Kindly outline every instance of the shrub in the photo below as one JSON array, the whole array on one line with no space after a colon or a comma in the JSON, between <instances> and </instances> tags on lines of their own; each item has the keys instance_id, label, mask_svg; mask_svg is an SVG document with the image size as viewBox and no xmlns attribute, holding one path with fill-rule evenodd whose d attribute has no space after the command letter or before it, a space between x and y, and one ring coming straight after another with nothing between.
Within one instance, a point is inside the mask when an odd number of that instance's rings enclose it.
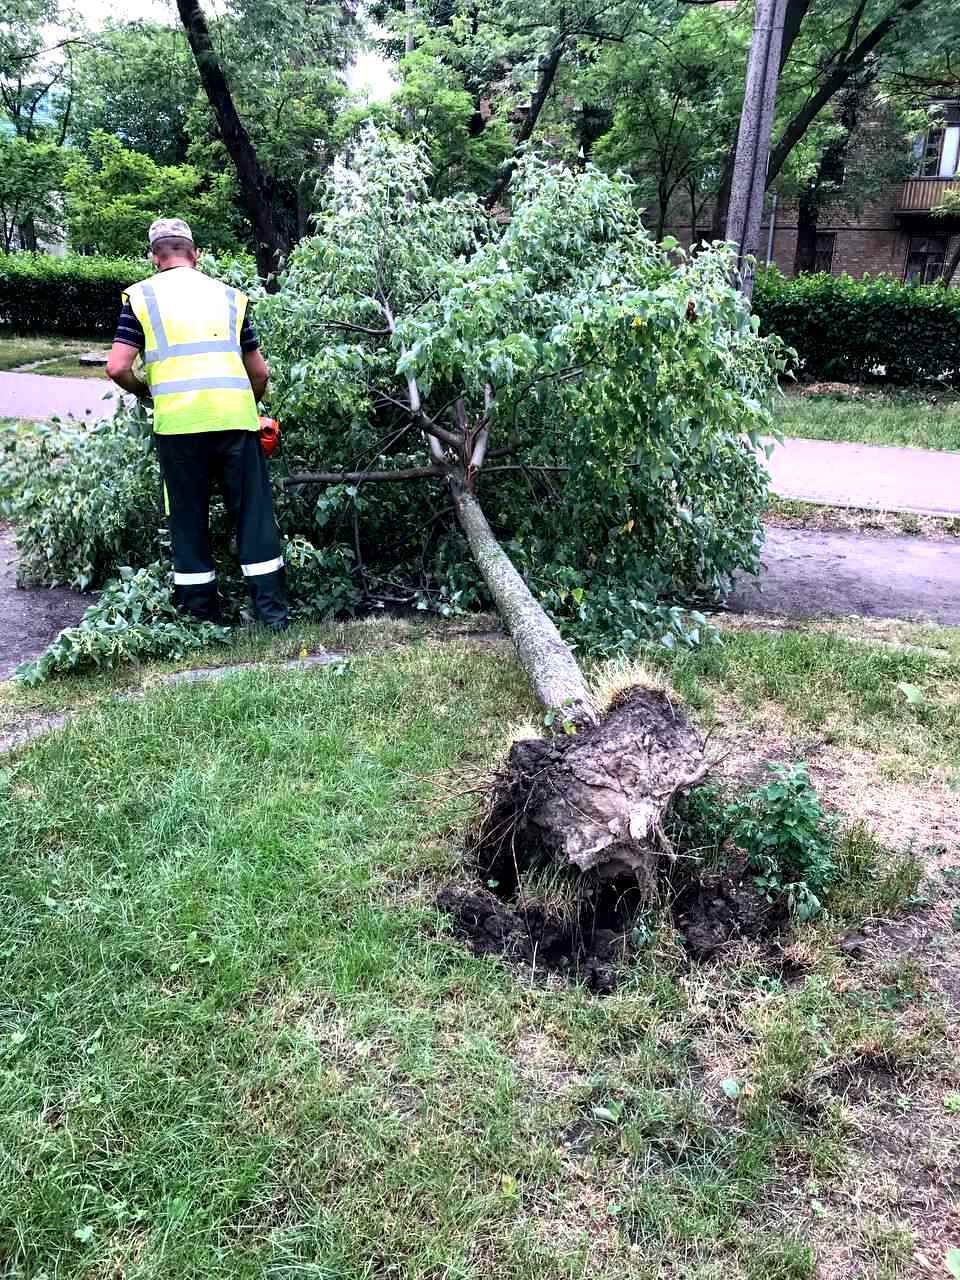
<instances>
[{"instance_id":1,"label":"shrub","mask_svg":"<svg viewBox=\"0 0 960 1280\"><path fill-rule=\"evenodd\" d=\"M95 604L88 608L78 625L64 629L37 659L21 665L17 671L18 682L35 687L55 674L93 669L106 669L148 658L181 658L187 653L215 642L229 642L231 634L230 628L188 618L178 614L173 604L172 577L169 566L157 562L139 570L122 568L119 579L108 584Z\"/></svg>"},{"instance_id":2,"label":"shrub","mask_svg":"<svg viewBox=\"0 0 960 1280\"><path fill-rule=\"evenodd\" d=\"M99 586L123 565L149 563L158 556L162 540L159 474L152 453L147 420L142 409L121 409L115 418L89 425L56 422L18 431L8 427L3 433L0 455L0 510L16 522L20 580L45 585L67 584L82 590Z\"/></svg>"},{"instance_id":3,"label":"shrub","mask_svg":"<svg viewBox=\"0 0 960 1280\"><path fill-rule=\"evenodd\" d=\"M770 765L771 781L733 802L726 811L725 820L731 839L746 853L758 886L774 894L785 893L792 913L802 920L808 920L819 914L824 896L837 871L833 850L833 821L826 817L804 766L795 764L791 766Z\"/></svg>"},{"instance_id":4,"label":"shrub","mask_svg":"<svg viewBox=\"0 0 960 1280\"><path fill-rule=\"evenodd\" d=\"M81 335L98 334L112 335L116 328L121 292L131 284L149 275L151 269L146 259L70 256L59 257L29 253L0 255L0 325L21 332L37 332Z\"/></svg>"},{"instance_id":5,"label":"shrub","mask_svg":"<svg viewBox=\"0 0 960 1280\"><path fill-rule=\"evenodd\" d=\"M853 279L848 276L804 275L788 280L773 269L758 274L753 304L763 334L776 334L797 352L799 370L803 375L817 379L860 381L876 378L903 385L936 380L960 387L960 291L937 286L906 286L889 277Z\"/></svg>"}]
</instances>

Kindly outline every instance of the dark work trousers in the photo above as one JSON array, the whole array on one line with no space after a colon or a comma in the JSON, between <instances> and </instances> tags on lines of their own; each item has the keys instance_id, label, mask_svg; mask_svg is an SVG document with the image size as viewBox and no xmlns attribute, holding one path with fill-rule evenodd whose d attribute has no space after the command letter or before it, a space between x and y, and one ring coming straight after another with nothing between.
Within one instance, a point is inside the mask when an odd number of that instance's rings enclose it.
<instances>
[{"instance_id":1,"label":"dark work trousers","mask_svg":"<svg viewBox=\"0 0 960 1280\"><path fill-rule=\"evenodd\" d=\"M198 433L155 436L173 550L176 607L203 620L219 621L220 607L209 537L209 508L212 486L218 484L236 528L240 562L257 620L279 629L287 625L288 618L281 544L274 517L269 475L257 432L245 430L223 430Z\"/></svg>"}]
</instances>

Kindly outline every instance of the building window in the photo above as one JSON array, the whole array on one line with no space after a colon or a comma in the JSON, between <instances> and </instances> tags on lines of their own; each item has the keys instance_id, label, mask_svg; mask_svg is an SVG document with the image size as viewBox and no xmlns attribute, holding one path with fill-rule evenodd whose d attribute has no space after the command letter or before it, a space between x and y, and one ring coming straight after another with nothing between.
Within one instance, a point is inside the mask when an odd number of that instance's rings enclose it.
<instances>
[{"instance_id":1,"label":"building window","mask_svg":"<svg viewBox=\"0 0 960 1280\"><path fill-rule=\"evenodd\" d=\"M909 243L904 273L904 281L909 284L926 284L933 283L942 278L947 248L947 236L912 236Z\"/></svg>"},{"instance_id":2,"label":"building window","mask_svg":"<svg viewBox=\"0 0 960 1280\"><path fill-rule=\"evenodd\" d=\"M924 177L942 177L951 178L957 176L960 165L960 124L950 122L944 125L931 126L917 141L915 145L916 169L915 176Z\"/></svg>"},{"instance_id":3,"label":"building window","mask_svg":"<svg viewBox=\"0 0 960 1280\"><path fill-rule=\"evenodd\" d=\"M836 232L818 232L816 236L813 271L817 273L832 273L834 253L836 242Z\"/></svg>"}]
</instances>

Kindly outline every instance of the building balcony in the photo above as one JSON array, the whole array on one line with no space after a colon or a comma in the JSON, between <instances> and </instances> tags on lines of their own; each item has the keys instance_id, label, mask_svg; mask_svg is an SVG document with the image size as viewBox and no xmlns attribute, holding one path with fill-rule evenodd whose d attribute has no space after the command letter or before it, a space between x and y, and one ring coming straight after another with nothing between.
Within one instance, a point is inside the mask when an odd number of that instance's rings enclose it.
<instances>
[{"instance_id":1,"label":"building balcony","mask_svg":"<svg viewBox=\"0 0 960 1280\"><path fill-rule=\"evenodd\" d=\"M907 180L901 188L897 198L896 209L897 214L927 214L942 203L945 195L948 191L960 191L960 177L949 178L943 177L916 177Z\"/></svg>"}]
</instances>

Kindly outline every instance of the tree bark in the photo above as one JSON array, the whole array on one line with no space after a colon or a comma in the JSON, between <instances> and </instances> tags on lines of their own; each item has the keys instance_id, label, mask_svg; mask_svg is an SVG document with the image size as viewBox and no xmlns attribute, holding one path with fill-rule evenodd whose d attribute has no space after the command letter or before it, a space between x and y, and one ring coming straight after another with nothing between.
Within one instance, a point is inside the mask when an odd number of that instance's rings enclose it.
<instances>
[{"instance_id":1,"label":"tree bark","mask_svg":"<svg viewBox=\"0 0 960 1280\"><path fill-rule=\"evenodd\" d=\"M495 537L475 496L454 485L454 509L471 551L499 613L513 638L519 660L531 683L538 701L548 710L574 725L595 724L597 712L582 675L569 647L537 601Z\"/></svg>"},{"instance_id":2,"label":"tree bark","mask_svg":"<svg viewBox=\"0 0 960 1280\"><path fill-rule=\"evenodd\" d=\"M566 47L566 39L560 39L543 61L539 71L537 87L516 137L515 144L518 149L531 137L554 82L561 61ZM515 171L517 160L514 156L502 167L485 199L485 203L488 209L494 208L500 201Z\"/></svg>"},{"instance_id":3,"label":"tree bark","mask_svg":"<svg viewBox=\"0 0 960 1280\"><path fill-rule=\"evenodd\" d=\"M754 270L748 259L756 253L761 220L774 107L778 80L787 0L757 0L737 149L733 171L726 239L737 245L742 291L749 298L752 294Z\"/></svg>"},{"instance_id":4,"label":"tree bark","mask_svg":"<svg viewBox=\"0 0 960 1280\"><path fill-rule=\"evenodd\" d=\"M942 280L945 286L949 286L960 269L960 238L959 236L952 256L949 260L943 273Z\"/></svg>"},{"instance_id":5,"label":"tree bark","mask_svg":"<svg viewBox=\"0 0 960 1280\"><path fill-rule=\"evenodd\" d=\"M254 230L258 273L265 278L276 272L291 247L292 237L277 215L272 183L259 164L254 147L236 109L229 86L213 45L207 23L198 0L177 0L178 11L208 100L216 118L222 139L236 170L242 200Z\"/></svg>"},{"instance_id":6,"label":"tree bark","mask_svg":"<svg viewBox=\"0 0 960 1280\"><path fill-rule=\"evenodd\" d=\"M712 213L710 234L712 240L722 239L727 223L733 167L739 141L739 126L724 158L718 190ZM779 74L783 71L811 4L813 0L787 0L779 63Z\"/></svg>"}]
</instances>

